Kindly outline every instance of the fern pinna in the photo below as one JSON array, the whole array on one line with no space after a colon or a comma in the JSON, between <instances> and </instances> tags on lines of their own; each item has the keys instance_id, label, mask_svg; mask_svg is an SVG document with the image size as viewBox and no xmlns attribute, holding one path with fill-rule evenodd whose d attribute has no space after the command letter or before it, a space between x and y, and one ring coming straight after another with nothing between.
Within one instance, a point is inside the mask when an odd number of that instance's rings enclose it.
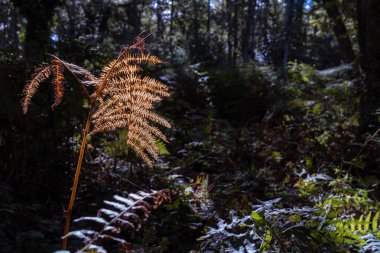
<instances>
[{"instance_id":1,"label":"fern pinna","mask_svg":"<svg viewBox=\"0 0 380 253\"><path fill-rule=\"evenodd\" d=\"M115 195L113 201L103 201L108 206L105 208L101 208L96 217L83 217L74 221L79 222L84 221L93 223L98 229L86 229L69 232L65 237L74 237L83 241L84 247L76 252L86 252L91 251L102 253L107 252L99 243L103 240L111 240L124 246L128 246L128 242L119 236L123 230L134 231L138 231L141 227L141 223L147 219L152 210L156 209L160 206L171 201L171 191L166 189L165 190L146 192L141 191L135 194L133 192L126 197Z\"/></svg>"},{"instance_id":2,"label":"fern pinna","mask_svg":"<svg viewBox=\"0 0 380 253\"><path fill-rule=\"evenodd\" d=\"M71 195L67 213L64 234L68 233L72 209L74 202L88 134L111 131L123 128L129 129L126 141L128 145L149 167L153 167L153 161L158 159L159 149L157 145L158 140L167 141L166 137L157 126L163 126L170 129L170 123L165 119L154 112L154 104L160 101L164 97L169 96L168 87L164 84L153 78L142 75L141 63L158 64L162 63L158 58L146 52L144 38L137 37L132 45L122 49L117 58L104 67L99 77L94 76L88 71L74 64L68 63L55 56L51 56L52 60L48 63L43 64L35 70L31 80L25 85L22 102L23 112L27 112L33 96L41 83L52 77L52 84L54 88L55 97L52 109L61 103L64 91L64 70L71 74L83 90L90 103L88 115L83 133L81 146ZM64 250L67 245L67 236L62 246ZM93 93L91 95L88 89L92 89ZM90 130L92 123L94 127Z\"/></svg>"}]
</instances>

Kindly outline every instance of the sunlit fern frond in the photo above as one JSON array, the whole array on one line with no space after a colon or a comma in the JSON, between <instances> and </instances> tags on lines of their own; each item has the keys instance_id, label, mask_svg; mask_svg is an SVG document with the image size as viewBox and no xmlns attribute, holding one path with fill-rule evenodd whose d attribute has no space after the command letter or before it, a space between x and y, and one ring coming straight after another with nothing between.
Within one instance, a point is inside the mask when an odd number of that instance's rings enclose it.
<instances>
[{"instance_id":1,"label":"sunlit fern frond","mask_svg":"<svg viewBox=\"0 0 380 253\"><path fill-rule=\"evenodd\" d=\"M98 82L98 78L93 75L92 73L85 69L81 67L71 63L69 63L65 61L61 61L62 63L66 65L68 69L76 75L82 77L81 79L82 83L88 86L96 86L94 85Z\"/></svg>"},{"instance_id":2,"label":"sunlit fern frond","mask_svg":"<svg viewBox=\"0 0 380 253\"><path fill-rule=\"evenodd\" d=\"M163 63L159 58L153 55L141 53L141 52L135 54L128 51L121 54L119 58L110 62L107 66L103 68L97 87L98 89L102 89L105 87L103 81L114 78L119 78L121 73L128 74L139 73L142 69L138 64L146 63L155 64L159 64Z\"/></svg>"},{"instance_id":3,"label":"sunlit fern frond","mask_svg":"<svg viewBox=\"0 0 380 253\"><path fill-rule=\"evenodd\" d=\"M61 103L64 93L63 80L64 82L63 70L63 66L61 62L55 59L52 61L52 65L51 67L53 70L53 84L55 93L54 104L52 105L52 109L53 109Z\"/></svg>"},{"instance_id":4,"label":"sunlit fern frond","mask_svg":"<svg viewBox=\"0 0 380 253\"><path fill-rule=\"evenodd\" d=\"M40 84L46 80L50 77L52 73L52 69L50 64L44 62L41 66L36 69L32 76L32 79L26 83L26 84L23 91L23 98L21 102L23 111L25 114L28 110L28 108L32 98L36 92Z\"/></svg>"},{"instance_id":5,"label":"sunlit fern frond","mask_svg":"<svg viewBox=\"0 0 380 253\"><path fill-rule=\"evenodd\" d=\"M121 128L128 128L127 144L138 156L142 158L149 167L153 167L153 160L158 160L158 148L156 142L158 138L167 141L165 136L155 125L160 125L170 129L170 124L167 120L153 112L155 103L161 101L163 97L169 96L168 87L161 82L153 78L141 75L142 69L139 65L145 63L156 64L163 63L156 57L148 54L144 54L139 47L137 54L130 51L125 52L103 69L100 79L99 78L96 92L100 94L97 98L99 102L99 106L93 116L94 129L92 133L111 131Z\"/></svg>"},{"instance_id":6,"label":"sunlit fern frond","mask_svg":"<svg viewBox=\"0 0 380 253\"><path fill-rule=\"evenodd\" d=\"M32 98L36 92L40 84L52 77L52 83L54 90L54 102L51 109L53 109L61 103L64 93L64 77L63 73L64 69L66 69L73 74L82 85L93 86L99 81L95 76L85 69L73 64L64 61L52 55L52 60L48 63L44 63L39 67L35 71L30 81L26 83L23 93L22 106L23 112L26 113L30 104Z\"/></svg>"}]
</instances>

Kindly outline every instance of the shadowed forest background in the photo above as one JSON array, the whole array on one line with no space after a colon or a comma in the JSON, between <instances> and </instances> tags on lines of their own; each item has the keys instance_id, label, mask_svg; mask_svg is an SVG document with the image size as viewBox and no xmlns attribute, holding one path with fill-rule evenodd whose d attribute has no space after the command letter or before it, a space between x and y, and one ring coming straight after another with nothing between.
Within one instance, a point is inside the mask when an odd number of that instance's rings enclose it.
<instances>
[{"instance_id":1,"label":"shadowed forest background","mask_svg":"<svg viewBox=\"0 0 380 253\"><path fill-rule=\"evenodd\" d=\"M143 66L144 73L168 85L171 95L153 108L173 125L170 129L162 129L169 143L156 140L160 155L153 168L148 168L125 141L129 129L93 135L88 138L72 220L82 217L93 217L72 222L68 250L73 253L85 247L87 252L380 252L379 210L380 192L380 116L380 3L376 0L68 0L0 0L0 252L53 252L61 248L64 222L89 103L72 76L67 76L64 83L65 95L60 106L52 106L54 93L51 81L44 82L32 99L28 113L23 115L21 103L23 88L37 66L50 59L49 53L84 68L99 76L102 69L138 36L144 37L147 52L161 59L163 64ZM116 195L129 199L115 198L128 206L135 192L161 191L164 201L148 211L131 207L138 216L132 225L127 222L112 226L113 231L104 230L101 234L115 233L90 242L89 238L101 229L103 215L115 216L120 205L105 203Z\"/></svg>"}]
</instances>

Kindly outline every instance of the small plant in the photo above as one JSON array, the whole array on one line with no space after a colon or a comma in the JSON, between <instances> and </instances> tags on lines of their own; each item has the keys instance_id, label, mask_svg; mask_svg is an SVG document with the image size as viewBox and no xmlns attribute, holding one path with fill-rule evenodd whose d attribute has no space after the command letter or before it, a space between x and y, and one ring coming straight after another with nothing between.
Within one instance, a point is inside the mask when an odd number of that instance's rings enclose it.
<instances>
[{"instance_id":1,"label":"small plant","mask_svg":"<svg viewBox=\"0 0 380 253\"><path fill-rule=\"evenodd\" d=\"M157 160L160 148L157 144L158 139L167 142L166 137L156 125L160 125L170 129L170 123L153 111L155 103L159 102L162 98L169 96L168 87L164 84L153 78L141 75L142 69L140 65L144 63L153 64L163 63L156 57L146 53L144 38L138 36L131 46L123 48L117 58L104 67L100 76L96 77L88 71L76 65L64 61L55 56L51 56L51 62L43 64L35 70L31 80L25 85L22 103L23 111L27 112L32 98L41 83L52 77L55 97L52 109L61 103L64 93L64 70L72 75L80 86L89 102L89 108L88 115L83 132L81 144L70 201L68 206L64 234L68 234L71 215L79 180L80 172L88 136L97 133L112 131L123 128L127 128L126 143L149 167L153 167L153 160ZM65 249L67 245L67 237L65 237L61 248ZM93 89L91 96L89 89ZM92 131L89 129L93 125Z\"/></svg>"}]
</instances>

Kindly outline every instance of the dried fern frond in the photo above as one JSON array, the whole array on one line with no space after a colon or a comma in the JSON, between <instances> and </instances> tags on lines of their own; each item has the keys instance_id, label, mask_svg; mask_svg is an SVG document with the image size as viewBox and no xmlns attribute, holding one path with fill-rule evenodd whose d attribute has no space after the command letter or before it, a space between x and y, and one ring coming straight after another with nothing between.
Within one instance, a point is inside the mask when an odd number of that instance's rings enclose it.
<instances>
[{"instance_id":1,"label":"dried fern frond","mask_svg":"<svg viewBox=\"0 0 380 253\"><path fill-rule=\"evenodd\" d=\"M82 77L81 82L82 80L82 83L88 86L96 86L94 85L98 82L98 78L93 75L92 73L85 69L81 67L71 63L69 63L65 61L61 61L62 63L66 65L69 70L76 75L78 75Z\"/></svg>"},{"instance_id":2,"label":"dried fern frond","mask_svg":"<svg viewBox=\"0 0 380 253\"><path fill-rule=\"evenodd\" d=\"M54 77L53 82L55 94L54 104L52 105L52 109L56 108L55 107L61 103L63 97L64 91L63 83L64 79L63 72L63 68L62 63L57 60L54 59L52 62L53 75Z\"/></svg>"},{"instance_id":3,"label":"dried fern frond","mask_svg":"<svg viewBox=\"0 0 380 253\"><path fill-rule=\"evenodd\" d=\"M88 250L94 249L99 250L96 252L107 252L102 246L97 245L98 241L105 239L114 241L120 244L126 245L128 244L125 238L120 238L122 230L137 231L141 228L142 223L148 218L151 211L156 209L166 203L171 201L171 190L163 189L165 190L146 192L141 191L136 194L131 193L126 197L115 195L113 201L103 201L108 207L99 209L97 217L83 217L74 221L79 222L83 221L90 222L97 227L101 226L99 230L93 229L86 229L69 232L65 237L74 237L79 239L84 242L84 247L77 252L88 252Z\"/></svg>"},{"instance_id":4,"label":"dried fern frond","mask_svg":"<svg viewBox=\"0 0 380 253\"><path fill-rule=\"evenodd\" d=\"M157 64L162 63L157 57L143 53L141 49L136 53L132 53L131 50L122 53L117 60L111 61L103 70L101 76L98 80L96 94L100 94L97 98L99 106L93 115L92 120L94 127L91 134L112 131L121 128L128 128L127 144L149 167L153 167L153 160L158 160L158 148L156 142L157 139L167 141L164 135L155 125L160 125L170 129L171 125L167 120L153 112L155 103L161 101L163 97L169 96L168 87L161 82L153 78L141 75L142 69L139 64L146 63Z\"/></svg>"},{"instance_id":5,"label":"dried fern frond","mask_svg":"<svg viewBox=\"0 0 380 253\"><path fill-rule=\"evenodd\" d=\"M22 105L24 113L26 113L32 98L41 83L53 75L53 82L55 97L52 108L61 103L64 93L63 84L64 80L63 69L67 70L81 86L90 104L87 120L85 124L70 200L68 207L64 230L64 234L68 234L71 216L77 190L82 163L86 146L87 137L90 131L91 123L95 124L91 133L104 132L126 127L128 131L126 142L136 154L144 160L149 167L153 167L153 161L158 159L159 148L157 143L158 139L167 141L165 135L158 129L157 124L169 128L170 124L167 120L153 112L154 105L164 97L169 96L168 87L164 84L153 78L142 76L142 69L139 64L157 64L162 63L158 58L145 52L144 38L137 37L133 45L123 49L116 60L110 62L102 71L99 79L88 71L76 65L64 61L53 55L50 64L46 63L36 70L31 79L25 86L23 93ZM94 86L95 92L90 96L86 86ZM140 205L133 209L150 210L147 206ZM67 248L67 236L62 242L62 249ZM101 249L93 245L86 248L90 250L96 248L100 253ZM143 198L152 194L140 193ZM82 238L87 238L86 232L81 233ZM141 198L137 203L144 203ZM130 194L131 199L135 197ZM110 227L105 227L105 231ZM126 225L128 221L124 221Z\"/></svg>"},{"instance_id":6,"label":"dried fern frond","mask_svg":"<svg viewBox=\"0 0 380 253\"><path fill-rule=\"evenodd\" d=\"M98 78L97 78L88 71L74 64L68 63L52 55L52 59L50 63L45 63L36 69L30 81L26 83L23 93L22 106L23 112L26 113L30 104L32 98L36 92L40 84L45 81L53 75L52 83L54 90L54 102L51 109L53 109L61 103L64 93L64 85L63 87L64 77L63 72L66 68L74 76L81 85L94 85L98 82ZM83 87L86 94L87 94L87 90Z\"/></svg>"},{"instance_id":7,"label":"dried fern frond","mask_svg":"<svg viewBox=\"0 0 380 253\"><path fill-rule=\"evenodd\" d=\"M50 77L52 73L52 69L50 64L44 62L41 66L36 69L32 76L32 79L26 83L23 92L22 107L24 114L27 113L28 109L30 103L32 98L36 92L40 84L46 80Z\"/></svg>"}]
</instances>

